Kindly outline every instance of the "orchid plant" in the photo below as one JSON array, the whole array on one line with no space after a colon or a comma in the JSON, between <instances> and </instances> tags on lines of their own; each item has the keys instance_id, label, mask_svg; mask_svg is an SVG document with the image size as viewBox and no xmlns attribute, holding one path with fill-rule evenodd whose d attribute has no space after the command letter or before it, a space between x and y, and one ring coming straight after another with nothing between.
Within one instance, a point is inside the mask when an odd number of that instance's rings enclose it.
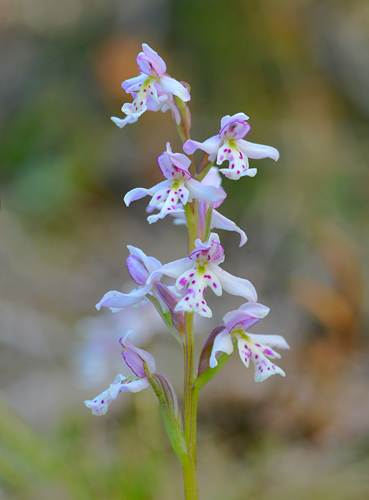
<instances>
[{"instance_id":1,"label":"orchid plant","mask_svg":"<svg viewBox=\"0 0 369 500\"><path fill-rule=\"evenodd\" d=\"M221 267L225 259L225 254L218 235L213 229L236 231L240 236L240 247L246 243L247 237L243 230L217 210L226 197L219 172L233 181L245 176L254 177L257 168L249 168L249 159L271 158L277 161L280 155L275 148L243 140L251 128L244 113L223 116L219 133L203 142L190 139L191 117L187 103L190 99L189 85L178 81L166 74L166 66L162 58L145 43L136 59L141 72L139 76L123 82L122 87L135 98L132 103L123 105L124 118L111 117L120 128L137 121L146 110L165 112L170 109L183 144L183 152L173 153L169 142L157 161L165 180L150 188L135 188L125 195L124 200L127 206L134 201L150 195L148 223L152 224L171 214L175 223L188 226L188 249L186 256L164 264L133 246L128 246L130 254L127 260L128 272L137 286L129 293L109 290L95 306L99 310L103 307L110 308L113 313L143 302L151 301L165 324L181 347L184 358L184 403L182 409L174 388L169 379L156 371L156 362L150 353L134 346L130 339L131 330L120 340L124 362L132 372L131 376L118 375L108 389L94 399L84 403L96 415L105 415L110 404L122 392L137 392L151 386L158 399L168 437L183 469L186 500L198 500L196 457L196 434L197 402L200 389L219 371L237 346L243 364L248 367L251 359L254 366L254 380L260 382L275 374L286 375L273 361L281 356L273 348L288 349L288 344L282 336L253 334L249 330L269 313L269 308L259 303L256 291L251 282L246 279L232 275ZM236 309L225 314L222 324L213 329L203 346L196 374L194 355L194 314L210 319L212 312L205 299L205 289L210 287L216 296L222 296L223 290L246 301ZM192 155L197 148L205 151L201 160L197 166ZM214 166L215 159L218 166L228 160L228 169Z\"/></svg>"}]
</instances>

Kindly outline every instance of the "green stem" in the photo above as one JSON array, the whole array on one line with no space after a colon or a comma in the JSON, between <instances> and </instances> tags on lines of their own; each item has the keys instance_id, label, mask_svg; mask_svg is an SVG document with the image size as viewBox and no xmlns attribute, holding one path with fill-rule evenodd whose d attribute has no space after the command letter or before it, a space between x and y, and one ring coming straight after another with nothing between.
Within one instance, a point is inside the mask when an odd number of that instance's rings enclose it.
<instances>
[{"instance_id":1,"label":"green stem","mask_svg":"<svg viewBox=\"0 0 369 500\"><path fill-rule=\"evenodd\" d=\"M183 463L182 461L185 487L185 500L198 500L197 473L196 438L197 407L198 389L194 387L195 378L194 373L194 342L193 319L193 313L186 313L186 332L184 348L185 376L184 384L185 404L184 418L185 434L185 438L187 445L189 460Z\"/></svg>"}]
</instances>

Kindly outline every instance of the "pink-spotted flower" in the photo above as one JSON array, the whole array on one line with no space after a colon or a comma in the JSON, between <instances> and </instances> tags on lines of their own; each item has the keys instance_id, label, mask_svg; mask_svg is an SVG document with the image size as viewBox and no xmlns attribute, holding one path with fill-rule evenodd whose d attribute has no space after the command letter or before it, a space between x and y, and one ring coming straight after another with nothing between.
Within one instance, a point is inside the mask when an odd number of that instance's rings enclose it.
<instances>
[{"instance_id":1,"label":"pink-spotted flower","mask_svg":"<svg viewBox=\"0 0 369 500\"><path fill-rule=\"evenodd\" d=\"M279 153L277 149L269 146L252 143L242 139L247 135L251 128L247 121L249 117L243 113L238 113L232 116L226 115L221 120L221 129L219 134L208 139L202 143L197 141L187 140L183 147L184 151L188 154L193 154L195 150L200 149L206 152L209 156L209 160L214 161L217 157L217 165L221 165L225 160L229 160L229 168L223 168L219 170L230 179L236 180L244 176L255 176L257 171L255 168L250 169L248 158L255 159L259 159L268 157L277 161L279 158Z\"/></svg>"},{"instance_id":2,"label":"pink-spotted flower","mask_svg":"<svg viewBox=\"0 0 369 500\"><path fill-rule=\"evenodd\" d=\"M148 195L153 196L149 204L154 207L160 205L160 212L154 215L150 215L147 219L150 224L164 218L168 214L175 210L179 202L183 205L194 199L199 199L214 203L222 202L226 196L224 190L211 185L203 184L192 178L188 169L191 163L190 159L182 153L172 153L169 141L166 146L166 151L161 154L158 158L158 164L162 173L167 180L163 181L149 189L141 188L134 188L125 195L124 200L127 206L133 201L140 199Z\"/></svg>"},{"instance_id":3,"label":"pink-spotted flower","mask_svg":"<svg viewBox=\"0 0 369 500\"><path fill-rule=\"evenodd\" d=\"M243 246L247 241L247 237L244 231L238 227L235 223L216 210L222 202L213 205L210 224L210 228L220 229L224 230L237 232L240 236L240 242L239 247ZM221 189L221 177L218 168L212 166L208 173L201 182L200 184L211 185ZM199 224L204 235L206 220L206 215L209 208L209 203L201 200L198 205L199 217ZM176 218L174 222L176 224L186 224L186 221L184 209L179 205L177 205L176 210L170 214Z\"/></svg>"},{"instance_id":4,"label":"pink-spotted flower","mask_svg":"<svg viewBox=\"0 0 369 500\"><path fill-rule=\"evenodd\" d=\"M289 346L283 337L278 335L262 335L250 333L246 331L254 325L269 313L269 308L261 304L248 302L244 304L237 310L232 311L226 314L223 319L225 326L224 330L216 336L214 342L209 362L210 367L213 368L218 364L216 357L218 352L223 352L230 355L233 351L233 338L237 339L239 353L242 361L247 368L250 360L254 363L254 381L260 382L275 374L279 374L284 377L286 373L267 358L277 359L281 357L273 348L289 349Z\"/></svg>"},{"instance_id":5,"label":"pink-spotted flower","mask_svg":"<svg viewBox=\"0 0 369 500\"><path fill-rule=\"evenodd\" d=\"M132 306L146 299L146 295L150 293L154 295L162 302L159 294L157 293L156 286L161 276L160 271L152 276L152 272L160 270L162 264L156 258L147 256L142 250L133 246L129 245L126 247L130 250L130 255L126 261L129 274L138 286L128 294L125 294L115 290L107 292L102 298L96 306L98 311L102 307L108 307L114 312L118 311L126 307ZM162 303L162 308L166 309L165 303Z\"/></svg>"},{"instance_id":6,"label":"pink-spotted flower","mask_svg":"<svg viewBox=\"0 0 369 500\"><path fill-rule=\"evenodd\" d=\"M92 400L87 400L83 403L90 409L94 415L105 415L111 402L116 399L120 392L129 392L136 393L146 388L150 385L145 372L145 365L150 374L154 374L156 369L156 364L152 355L145 351L134 346L129 339L132 330L119 340L123 349L122 353L125 363L132 371L133 375L126 377L120 374L117 375L114 381L109 388Z\"/></svg>"},{"instance_id":7,"label":"pink-spotted flower","mask_svg":"<svg viewBox=\"0 0 369 500\"><path fill-rule=\"evenodd\" d=\"M220 268L219 266L224 260L224 250L219 241L219 236L215 233L211 233L208 242L202 242L199 238L195 242L196 248L188 257L174 261L163 266L159 271L163 274L176 279L176 285L178 289L188 287L184 296L178 303L174 310L181 311L196 312L200 315L206 317L212 317L212 310L207 306L204 296L205 289L209 286L218 297L222 294L222 289L233 295L237 295L245 298L253 302L257 301L257 294L253 285L247 280L232 275Z\"/></svg>"},{"instance_id":8,"label":"pink-spotted flower","mask_svg":"<svg viewBox=\"0 0 369 500\"><path fill-rule=\"evenodd\" d=\"M180 124L180 115L174 100L174 96L179 97L182 101L186 102L190 100L190 94L187 88L183 84L166 74L166 65L163 59L152 49L146 43L142 44L143 52L140 52L137 57L137 63L141 71L139 76L129 79L122 83L123 89L134 97L134 101L123 105L122 110L127 116L123 119L115 117L111 117L112 121L122 129L126 124L136 122L141 115L147 110L156 111L162 110L164 112L170 109L177 124Z\"/></svg>"}]
</instances>

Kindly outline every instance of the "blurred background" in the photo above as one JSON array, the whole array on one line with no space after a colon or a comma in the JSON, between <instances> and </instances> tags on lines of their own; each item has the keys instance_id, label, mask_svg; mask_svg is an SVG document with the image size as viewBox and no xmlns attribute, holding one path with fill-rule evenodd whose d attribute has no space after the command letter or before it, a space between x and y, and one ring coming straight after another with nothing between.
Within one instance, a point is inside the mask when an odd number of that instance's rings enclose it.
<instances>
[{"instance_id":1,"label":"blurred background","mask_svg":"<svg viewBox=\"0 0 369 500\"><path fill-rule=\"evenodd\" d=\"M365 0L231 0L104 0L0 0L0 123L1 233L0 335L0 499L80 499L169 500L182 497L182 474L163 429L153 393L122 394L103 418L95 417L82 403L106 389L118 373L125 373L118 340L128 328L135 327L134 341L156 355L159 371L169 377L181 394L182 377L181 354L178 346L149 307L113 315L93 308L107 290L132 290L125 264L128 243L165 262L185 256L186 231L166 219L149 227L145 219L146 198L126 209L122 196L134 186L149 187L162 179L155 162L169 140L175 152L182 148L170 114L146 112L137 123L120 130L108 119L112 115L123 117L119 107L132 99L120 87L121 81L139 74L135 59L145 41L164 58L170 75L191 85L192 138L202 141L218 132L222 115L244 112L250 117L249 141L276 146L282 154L278 164L269 159L250 162L259 169L256 178L222 182L228 194L221 211L245 230L250 240L240 250L238 234L219 232L227 254L223 269L249 279L258 290L260 302L271 307L270 314L252 331L283 335L292 347L279 362L288 377L275 377L255 385L251 368L247 371L236 354L201 393L199 412L199 457L200 497L204 500L280 499L313 500L369 499L368 229L369 77L369 3ZM198 349L226 312L242 304L236 297L216 298L207 293L214 314L212 320L199 322Z\"/></svg>"}]
</instances>

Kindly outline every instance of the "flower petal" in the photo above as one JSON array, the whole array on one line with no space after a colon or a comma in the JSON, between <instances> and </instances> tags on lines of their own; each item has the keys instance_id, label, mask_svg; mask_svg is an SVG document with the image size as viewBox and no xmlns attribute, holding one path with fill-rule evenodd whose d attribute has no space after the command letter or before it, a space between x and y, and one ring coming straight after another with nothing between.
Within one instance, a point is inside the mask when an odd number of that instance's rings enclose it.
<instances>
[{"instance_id":1,"label":"flower petal","mask_svg":"<svg viewBox=\"0 0 369 500\"><path fill-rule=\"evenodd\" d=\"M186 154L193 154L195 150L200 149L213 156L209 157L210 162L214 160L220 147L224 144L222 139L220 139L218 135L212 137L201 143L197 141L189 140L184 143L183 148Z\"/></svg>"},{"instance_id":2,"label":"flower petal","mask_svg":"<svg viewBox=\"0 0 369 500\"><path fill-rule=\"evenodd\" d=\"M219 267L211 263L207 264L211 270L216 274L223 289L232 295L241 296L252 302L257 302L257 293L254 287L251 282L247 280L242 278L236 277L225 271Z\"/></svg>"},{"instance_id":3,"label":"flower petal","mask_svg":"<svg viewBox=\"0 0 369 500\"><path fill-rule=\"evenodd\" d=\"M116 117L111 117L111 119L119 128L123 128L125 125L136 122L141 115L144 111L142 111L142 112L134 114L130 114L128 115L123 119Z\"/></svg>"},{"instance_id":4,"label":"flower petal","mask_svg":"<svg viewBox=\"0 0 369 500\"><path fill-rule=\"evenodd\" d=\"M138 288L132 291L128 294L124 294L120 292L116 291L110 291L106 293L95 307L98 311L103 307L108 307L112 309L120 309L134 305L138 303L144 299L146 294L150 291L152 285L146 285L146 286Z\"/></svg>"},{"instance_id":5,"label":"flower petal","mask_svg":"<svg viewBox=\"0 0 369 500\"><path fill-rule=\"evenodd\" d=\"M189 101L191 98L190 93L186 87L178 81L168 75L165 74L159 78L159 83L162 89L165 93L169 93L175 95L181 99L185 102Z\"/></svg>"},{"instance_id":6,"label":"flower petal","mask_svg":"<svg viewBox=\"0 0 369 500\"><path fill-rule=\"evenodd\" d=\"M133 330L129 330L125 336L120 339L121 344L123 349L122 354L125 361L127 365L132 371L136 376L144 378L146 375L144 365L145 363L147 368L150 373L155 373L156 369L156 365L155 360L151 354L144 350L139 348L135 347L130 340L129 337Z\"/></svg>"},{"instance_id":7,"label":"flower petal","mask_svg":"<svg viewBox=\"0 0 369 500\"><path fill-rule=\"evenodd\" d=\"M285 376L285 372L269 360L254 343L246 340L239 335L236 335L238 342L238 347L240 356L243 363L248 367L250 358L253 362L255 367L254 378L255 382L260 382L277 373L284 377Z\"/></svg>"},{"instance_id":8,"label":"flower petal","mask_svg":"<svg viewBox=\"0 0 369 500\"><path fill-rule=\"evenodd\" d=\"M147 378L142 378L128 377L122 384L116 383L111 384L109 389L111 396L115 400L120 392L128 392L137 393L150 386L149 382Z\"/></svg>"},{"instance_id":9,"label":"flower petal","mask_svg":"<svg viewBox=\"0 0 369 500\"><path fill-rule=\"evenodd\" d=\"M139 53L136 60L138 65L141 70L148 75L152 75L156 76L160 78L164 74L166 70L166 65L163 59L152 49L144 42L142 45L143 52Z\"/></svg>"},{"instance_id":10,"label":"flower petal","mask_svg":"<svg viewBox=\"0 0 369 500\"><path fill-rule=\"evenodd\" d=\"M217 352L223 352L229 355L233 353L233 345L231 335L225 330L216 336L213 346L209 362L209 367L213 368L218 365L216 357Z\"/></svg>"},{"instance_id":11,"label":"flower petal","mask_svg":"<svg viewBox=\"0 0 369 500\"><path fill-rule=\"evenodd\" d=\"M206 201L210 203L214 203L221 204L227 196L223 189L208 185L206 185L194 179L190 179L186 181L186 185L190 193L191 200L192 198L198 199Z\"/></svg>"},{"instance_id":12,"label":"flower petal","mask_svg":"<svg viewBox=\"0 0 369 500\"><path fill-rule=\"evenodd\" d=\"M176 278L189 269L193 266L193 262L187 257L165 264L160 270L160 272L165 275L174 278Z\"/></svg>"},{"instance_id":13,"label":"flower petal","mask_svg":"<svg viewBox=\"0 0 369 500\"><path fill-rule=\"evenodd\" d=\"M261 344L267 346L268 346L285 349L290 349L289 345L283 337L279 335L266 335L254 334L248 333L247 335L249 336L252 341L256 344Z\"/></svg>"},{"instance_id":14,"label":"flower petal","mask_svg":"<svg viewBox=\"0 0 369 500\"><path fill-rule=\"evenodd\" d=\"M248 157L252 159L260 159L268 157L277 161L279 158L279 153L277 149L273 147L265 145L258 144L243 140L244 139L240 139L236 141L236 143L239 150Z\"/></svg>"},{"instance_id":15,"label":"flower petal","mask_svg":"<svg viewBox=\"0 0 369 500\"><path fill-rule=\"evenodd\" d=\"M162 267L162 265L160 261L154 257L148 256L140 249L131 245L127 245L128 251L129 249L130 254L135 256L141 260L150 273Z\"/></svg>"},{"instance_id":16,"label":"flower petal","mask_svg":"<svg viewBox=\"0 0 369 500\"><path fill-rule=\"evenodd\" d=\"M229 332L233 329L238 325L242 325L242 329L246 331L258 322L268 314L270 310L268 307L263 305L259 303L248 302L240 306L238 310L234 310L229 312L224 316L223 320Z\"/></svg>"},{"instance_id":17,"label":"flower petal","mask_svg":"<svg viewBox=\"0 0 369 500\"><path fill-rule=\"evenodd\" d=\"M127 206L129 206L131 202L142 198L148 195L153 196L160 190L170 186L172 181L165 180L149 189L143 188L135 188L126 193L124 197L124 201Z\"/></svg>"},{"instance_id":18,"label":"flower petal","mask_svg":"<svg viewBox=\"0 0 369 500\"><path fill-rule=\"evenodd\" d=\"M221 214L217 210L213 210L212 214L211 223L211 228L224 229L222 230L234 231L239 233L241 237L239 247L243 246L247 241L247 237L244 231L239 228L235 223Z\"/></svg>"},{"instance_id":19,"label":"flower petal","mask_svg":"<svg viewBox=\"0 0 369 500\"><path fill-rule=\"evenodd\" d=\"M139 90L139 85L143 83L147 78L147 75L143 73L139 74L141 75L126 80L121 84L122 88L127 92L125 93L131 93Z\"/></svg>"},{"instance_id":20,"label":"flower petal","mask_svg":"<svg viewBox=\"0 0 369 500\"><path fill-rule=\"evenodd\" d=\"M231 116L229 115L224 116L221 120L221 129L222 129L232 122L236 120L241 122L249 120L249 117L244 113L235 113L237 114Z\"/></svg>"},{"instance_id":21,"label":"flower petal","mask_svg":"<svg viewBox=\"0 0 369 500\"><path fill-rule=\"evenodd\" d=\"M84 403L87 407L91 409L93 414L96 415L101 416L107 413L108 407L112 400L113 399L110 393L110 392L109 388L99 395L94 399L92 400L88 400L84 401Z\"/></svg>"}]
</instances>

